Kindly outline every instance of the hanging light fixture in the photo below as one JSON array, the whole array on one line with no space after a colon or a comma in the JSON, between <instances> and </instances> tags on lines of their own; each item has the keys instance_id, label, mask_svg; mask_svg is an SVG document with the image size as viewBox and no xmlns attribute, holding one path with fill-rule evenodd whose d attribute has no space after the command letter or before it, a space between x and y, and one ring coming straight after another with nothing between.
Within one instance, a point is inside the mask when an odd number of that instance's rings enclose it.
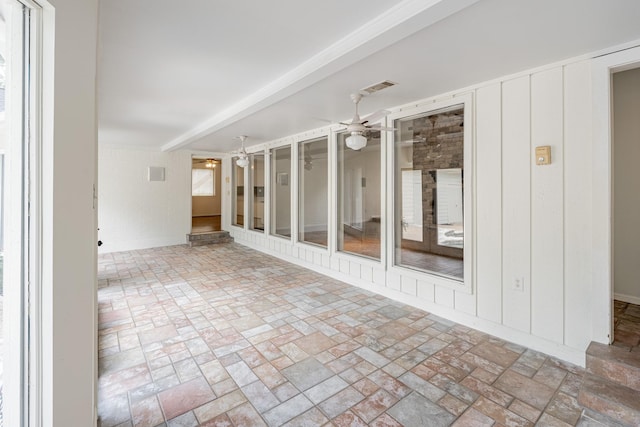
<instances>
[{"instance_id":1,"label":"hanging light fixture","mask_svg":"<svg viewBox=\"0 0 640 427\"><path fill-rule=\"evenodd\" d=\"M347 147L353 150L359 150L363 148L367 145L367 139L362 132L354 131L356 132L351 132L350 136L346 138L346 143Z\"/></svg>"},{"instance_id":2,"label":"hanging light fixture","mask_svg":"<svg viewBox=\"0 0 640 427\"><path fill-rule=\"evenodd\" d=\"M214 159L207 159L205 165L206 168L214 168L216 167L216 163Z\"/></svg>"},{"instance_id":3,"label":"hanging light fixture","mask_svg":"<svg viewBox=\"0 0 640 427\"><path fill-rule=\"evenodd\" d=\"M238 153L238 157L236 161L236 165L239 167L244 168L249 164L249 160L244 145L245 140L248 138L246 135L241 135L237 137L234 139L239 139L241 142L241 149Z\"/></svg>"}]
</instances>

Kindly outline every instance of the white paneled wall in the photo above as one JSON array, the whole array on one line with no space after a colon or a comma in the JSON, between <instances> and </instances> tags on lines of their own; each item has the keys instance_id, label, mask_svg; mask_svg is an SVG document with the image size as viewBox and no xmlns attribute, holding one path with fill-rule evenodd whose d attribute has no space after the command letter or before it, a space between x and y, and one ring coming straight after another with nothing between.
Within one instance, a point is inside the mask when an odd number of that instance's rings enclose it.
<instances>
[{"instance_id":1,"label":"white paneled wall","mask_svg":"<svg viewBox=\"0 0 640 427\"><path fill-rule=\"evenodd\" d=\"M593 226L589 211L591 204L591 89L590 62L586 60L476 86L473 90L474 179L473 202L473 241L473 289L471 293L441 284L441 279L392 266L392 260L385 257L378 262L259 234L235 227L228 227L236 241L459 322L579 364L584 364L584 352L591 339L589 315L591 280L590 264L592 255L590 231ZM552 164L543 166L535 166L535 146L551 145ZM425 106L439 99L424 100ZM386 176L392 176L392 170L386 170Z\"/></svg>"}]
</instances>

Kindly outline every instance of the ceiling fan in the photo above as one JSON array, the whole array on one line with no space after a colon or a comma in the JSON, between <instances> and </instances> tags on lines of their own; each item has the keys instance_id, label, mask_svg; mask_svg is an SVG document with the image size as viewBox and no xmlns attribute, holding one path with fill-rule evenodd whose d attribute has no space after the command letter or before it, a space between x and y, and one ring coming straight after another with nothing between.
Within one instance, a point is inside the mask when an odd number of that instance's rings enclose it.
<instances>
[{"instance_id":1,"label":"ceiling fan","mask_svg":"<svg viewBox=\"0 0 640 427\"><path fill-rule=\"evenodd\" d=\"M245 141L248 137L245 135L241 135L233 138L241 141L241 149L233 154L237 155L238 158L236 160L236 165L242 168L245 168L249 163L248 155L245 149L244 144Z\"/></svg>"},{"instance_id":2,"label":"ceiling fan","mask_svg":"<svg viewBox=\"0 0 640 427\"><path fill-rule=\"evenodd\" d=\"M198 158L194 158L193 161L194 164L200 164L204 163L205 167L208 168L216 168L217 166L220 162L220 160L211 158L201 158L203 159Z\"/></svg>"},{"instance_id":3,"label":"ceiling fan","mask_svg":"<svg viewBox=\"0 0 640 427\"><path fill-rule=\"evenodd\" d=\"M379 110L361 119L358 112L358 106L364 95L362 92L350 94L350 96L355 105L355 113L350 123L339 122L347 127L346 131L351 134L346 139L346 146L354 150L359 150L365 147L367 143L367 139L364 134L369 130L388 131L396 130L394 128L384 127L377 124L370 124L376 122L388 115L390 112L386 110Z\"/></svg>"}]
</instances>

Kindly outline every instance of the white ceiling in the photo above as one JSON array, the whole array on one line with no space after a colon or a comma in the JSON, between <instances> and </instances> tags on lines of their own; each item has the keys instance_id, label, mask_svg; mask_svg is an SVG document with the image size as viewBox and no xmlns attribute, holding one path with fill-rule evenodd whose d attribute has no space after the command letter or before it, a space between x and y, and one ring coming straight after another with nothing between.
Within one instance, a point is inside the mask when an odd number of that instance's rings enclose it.
<instances>
[{"instance_id":1,"label":"white ceiling","mask_svg":"<svg viewBox=\"0 0 640 427\"><path fill-rule=\"evenodd\" d=\"M640 39L640 0L324 0L320 2L293 0L245 0L225 1L203 0L102 0L100 9L99 98L99 143L169 150L178 148L222 152L238 148L232 137L242 134L250 135L249 146L326 125L324 119L336 122L350 118L354 110L348 94L386 78L399 84L362 100L361 113L396 106L523 70Z\"/></svg>"}]
</instances>

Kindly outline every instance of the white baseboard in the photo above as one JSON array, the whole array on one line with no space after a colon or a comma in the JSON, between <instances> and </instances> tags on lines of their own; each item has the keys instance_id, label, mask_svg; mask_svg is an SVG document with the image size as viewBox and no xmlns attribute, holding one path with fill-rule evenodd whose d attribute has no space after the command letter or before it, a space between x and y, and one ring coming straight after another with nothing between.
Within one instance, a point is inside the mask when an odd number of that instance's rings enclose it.
<instances>
[{"instance_id":1,"label":"white baseboard","mask_svg":"<svg viewBox=\"0 0 640 427\"><path fill-rule=\"evenodd\" d=\"M614 299L617 300L637 305L640 305L640 297L622 294L616 293L614 293Z\"/></svg>"},{"instance_id":2,"label":"white baseboard","mask_svg":"<svg viewBox=\"0 0 640 427\"><path fill-rule=\"evenodd\" d=\"M572 363L584 368L586 360L586 349L578 349L552 342L540 337L523 332L486 320L428 301L420 299L393 289L370 282L355 278L349 275L307 261L296 257L279 252L247 240L244 233L233 234L237 243L241 244L319 273L369 291L382 295L391 299L420 309L446 319L514 343Z\"/></svg>"}]
</instances>

